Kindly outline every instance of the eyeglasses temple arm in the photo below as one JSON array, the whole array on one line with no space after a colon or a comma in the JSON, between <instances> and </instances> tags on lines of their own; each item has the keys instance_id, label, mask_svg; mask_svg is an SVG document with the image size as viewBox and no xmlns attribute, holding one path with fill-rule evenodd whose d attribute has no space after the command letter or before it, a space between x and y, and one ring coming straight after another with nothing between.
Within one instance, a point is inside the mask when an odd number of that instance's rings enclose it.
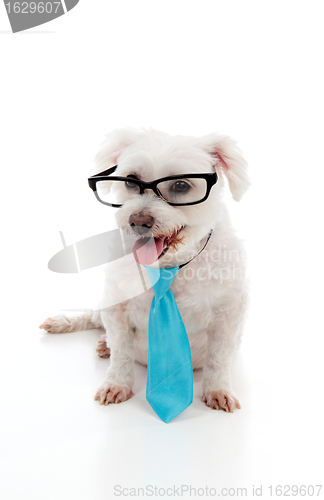
<instances>
[{"instance_id":1,"label":"eyeglasses temple arm","mask_svg":"<svg viewBox=\"0 0 324 500\"><path fill-rule=\"evenodd\" d=\"M116 165L106 170L96 174L90 177L90 179L102 176L106 176L112 174L116 170L118 165Z\"/></svg>"}]
</instances>

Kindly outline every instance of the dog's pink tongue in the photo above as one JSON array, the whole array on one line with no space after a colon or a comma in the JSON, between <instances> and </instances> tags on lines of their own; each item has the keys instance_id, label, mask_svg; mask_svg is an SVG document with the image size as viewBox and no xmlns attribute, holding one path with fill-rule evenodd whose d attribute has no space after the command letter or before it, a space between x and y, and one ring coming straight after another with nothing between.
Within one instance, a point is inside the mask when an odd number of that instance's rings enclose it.
<instances>
[{"instance_id":1,"label":"dog's pink tongue","mask_svg":"<svg viewBox=\"0 0 324 500\"><path fill-rule=\"evenodd\" d=\"M133 253L135 260L139 263L143 265L150 265L154 263L161 254L164 248L164 238L160 239L150 238L141 238L143 239L138 239L135 243L133 247Z\"/></svg>"}]
</instances>

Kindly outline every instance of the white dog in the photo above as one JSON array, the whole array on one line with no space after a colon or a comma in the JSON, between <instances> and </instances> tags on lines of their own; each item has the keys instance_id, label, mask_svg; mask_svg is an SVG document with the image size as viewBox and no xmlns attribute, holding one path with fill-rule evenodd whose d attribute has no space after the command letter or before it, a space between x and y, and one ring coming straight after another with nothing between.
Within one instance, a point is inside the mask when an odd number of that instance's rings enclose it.
<instances>
[{"instance_id":1,"label":"white dog","mask_svg":"<svg viewBox=\"0 0 324 500\"><path fill-rule=\"evenodd\" d=\"M121 195L123 205L115 211L119 228L127 228L135 234L153 236L155 244L137 255L138 263L164 267L174 267L193 259L177 275L171 286L190 341L193 369L203 368L203 400L209 407L230 412L241 406L232 388L230 370L233 353L239 344L248 301L248 290L243 245L235 234L222 198L225 176L234 199L238 202L249 186L246 163L234 141L228 137L212 134L198 138L168 135L154 130L119 129L109 134L96 158L96 172L102 172L116 165L114 176L129 177L126 195ZM134 360L147 365L148 340L147 336L148 320L153 293L146 271L141 267L147 289L145 293L138 292L138 265L132 255L128 265L116 263L115 269L106 276L103 300L100 311L87 313L80 317L68 317L61 315L48 319L40 326L51 334L103 327L107 332L100 340L97 350L100 357L111 357L110 365L105 378L95 397L102 404L125 401L131 397L134 380ZM169 201L198 201L202 195L195 184L198 179L190 179L189 174L209 174L217 172L217 182L210 189L209 197L200 203L175 205ZM150 189L140 190L137 181L151 182L169 176L182 176L170 186L167 182L158 186L158 191ZM212 235L203 251L199 254L212 231ZM204 181L200 181L199 190L204 188Z\"/></svg>"}]
</instances>

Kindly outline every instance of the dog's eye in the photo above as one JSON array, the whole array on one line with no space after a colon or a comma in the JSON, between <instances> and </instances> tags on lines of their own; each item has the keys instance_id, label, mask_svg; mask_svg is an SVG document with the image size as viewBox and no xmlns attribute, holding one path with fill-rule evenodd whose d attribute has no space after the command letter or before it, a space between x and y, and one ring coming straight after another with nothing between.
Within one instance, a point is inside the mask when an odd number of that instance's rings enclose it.
<instances>
[{"instance_id":1,"label":"dog's eye","mask_svg":"<svg viewBox=\"0 0 324 500\"><path fill-rule=\"evenodd\" d=\"M125 186L126 184L127 188L132 189L138 189L138 185L130 180L131 181L125 181ZM128 176L131 180L132 178L136 179L138 178L134 175L130 175Z\"/></svg>"},{"instance_id":2,"label":"dog's eye","mask_svg":"<svg viewBox=\"0 0 324 500\"><path fill-rule=\"evenodd\" d=\"M170 187L171 191L180 193L184 193L187 192L190 188L191 187L187 182L183 181L177 181Z\"/></svg>"}]
</instances>

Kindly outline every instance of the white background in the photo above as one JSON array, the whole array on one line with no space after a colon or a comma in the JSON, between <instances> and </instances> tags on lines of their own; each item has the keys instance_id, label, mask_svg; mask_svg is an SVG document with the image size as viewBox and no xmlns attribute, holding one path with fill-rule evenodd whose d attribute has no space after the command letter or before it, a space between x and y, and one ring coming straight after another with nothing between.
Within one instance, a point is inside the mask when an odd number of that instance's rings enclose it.
<instances>
[{"instance_id":1,"label":"white background","mask_svg":"<svg viewBox=\"0 0 324 500\"><path fill-rule=\"evenodd\" d=\"M323 151L323 13L323 2L253 1L135 1L83 0L66 16L24 33L11 34L4 6L0 4L1 84L1 274L2 296L1 347L1 499L57 500L114 498L114 485L129 489L154 485L162 488L185 485L195 488L248 488L248 499L253 497L253 487L263 486L263 498L270 498L269 486L323 484ZM195 398L192 406L168 426L160 421L145 401L146 368L136 365L135 397L126 403L104 407L92 400L110 361L98 359L94 349L100 333L93 331L52 337L37 329L47 315L67 309L95 306L101 292L101 268L74 275L55 274L46 269L49 258L63 247L58 233L63 230L67 245L113 227L113 212L96 201L86 183L92 171L92 158L105 133L122 125L153 127L172 133L199 135L215 131L237 138L250 167L252 187L239 205L226 196L239 233L246 239L252 282L252 301L243 344L233 363L233 384L243 408L233 414L213 411L201 403L201 373L195 373Z\"/></svg>"}]
</instances>

